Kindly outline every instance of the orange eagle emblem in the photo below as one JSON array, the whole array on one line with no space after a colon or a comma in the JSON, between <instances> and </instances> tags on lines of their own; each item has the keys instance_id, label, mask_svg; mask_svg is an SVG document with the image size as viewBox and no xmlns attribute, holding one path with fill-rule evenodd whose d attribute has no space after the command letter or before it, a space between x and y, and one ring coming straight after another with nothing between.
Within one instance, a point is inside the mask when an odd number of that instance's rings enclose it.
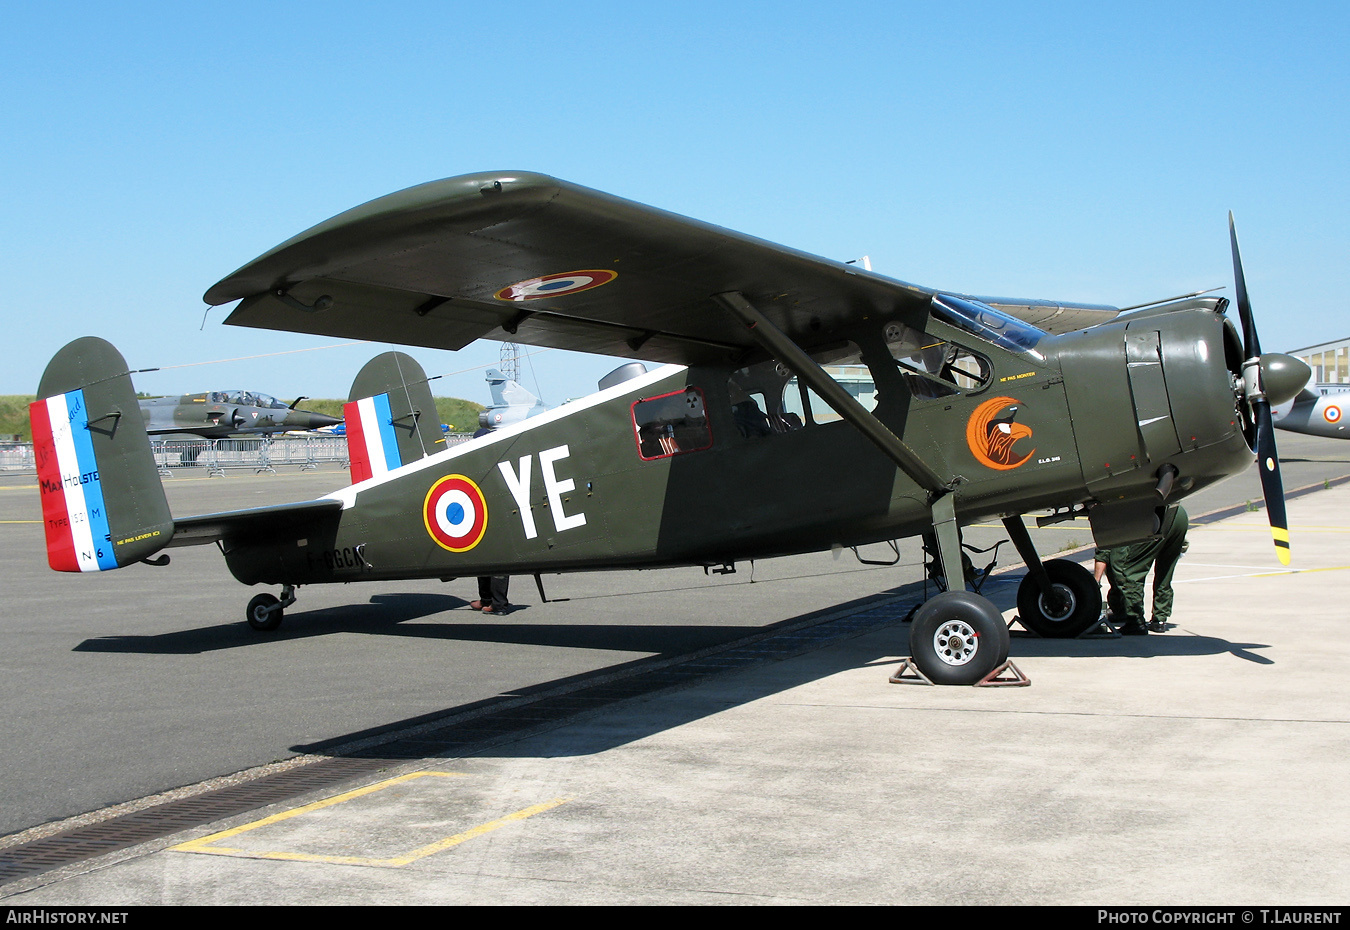
<instances>
[{"instance_id":1,"label":"orange eagle emblem","mask_svg":"<svg viewBox=\"0 0 1350 930\"><path fill-rule=\"evenodd\" d=\"M1018 457L1013 449L1018 441L1032 436L1033 432L1029 426L1014 421L1022 402L1010 397L996 397L983 402L971 415L966 426L966 439L971 452L980 463L997 470L1011 470L1024 464L1036 452L1035 448Z\"/></svg>"}]
</instances>

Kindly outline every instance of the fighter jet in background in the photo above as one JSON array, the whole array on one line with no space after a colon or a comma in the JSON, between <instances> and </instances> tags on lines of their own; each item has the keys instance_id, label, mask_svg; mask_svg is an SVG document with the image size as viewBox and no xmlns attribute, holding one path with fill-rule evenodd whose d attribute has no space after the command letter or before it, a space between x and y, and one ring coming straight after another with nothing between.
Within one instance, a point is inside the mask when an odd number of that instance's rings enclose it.
<instances>
[{"instance_id":1,"label":"fighter jet in background","mask_svg":"<svg viewBox=\"0 0 1350 930\"><path fill-rule=\"evenodd\" d=\"M1344 420L1345 413L1350 411L1350 392L1344 391L1322 394L1305 387L1292 401L1272 409L1274 426L1278 429L1312 435L1346 439L1350 439L1350 433Z\"/></svg>"},{"instance_id":2,"label":"fighter jet in background","mask_svg":"<svg viewBox=\"0 0 1350 930\"><path fill-rule=\"evenodd\" d=\"M242 436L260 436L279 432L315 430L341 423L342 419L295 408L304 396L287 406L270 395L235 390L142 399L139 404L148 434L154 437L219 439Z\"/></svg>"},{"instance_id":3,"label":"fighter jet in background","mask_svg":"<svg viewBox=\"0 0 1350 930\"><path fill-rule=\"evenodd\" d=\"M493 368L486 371L485 375L492 397L492 404L479 413L479 426L484 429L496 429L522 421L527 418L546 412L549 408L530 392L515 381L507 378L500 370Z\"/></svg>"}]
</instances>

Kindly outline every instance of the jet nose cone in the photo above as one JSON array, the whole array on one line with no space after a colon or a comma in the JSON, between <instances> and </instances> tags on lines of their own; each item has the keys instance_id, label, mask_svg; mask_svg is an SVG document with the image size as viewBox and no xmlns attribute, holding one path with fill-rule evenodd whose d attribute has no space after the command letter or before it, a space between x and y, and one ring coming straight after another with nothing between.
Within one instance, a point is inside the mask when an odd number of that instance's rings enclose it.
<instances>
[{"instance_id":1,"label":"jet nose cone","mask_svg":"<svg viewBox=\"0 0 1350 930\"><path fill-rule=\"evenodd\" d=\"M1311 369L1302 361L1291 356L1278 353L1266 353L1261 356L1262 385L1269 403L1273 406L1279 406L1293 399L1307 383L1311 375Z\"/></svg>"},{"instance_id":2,"label":"jet nose cone","mask_svg":"<svg viewBox=\"0 0 1350 930\"><path fill-rule=\"evenodd\" d=\"M286 417L288 428L296 430L304 430L311 431L337 425L343 422L341 418L334 417L318 413L303 411L294 411Z\"/></svg>"}]
</instances>

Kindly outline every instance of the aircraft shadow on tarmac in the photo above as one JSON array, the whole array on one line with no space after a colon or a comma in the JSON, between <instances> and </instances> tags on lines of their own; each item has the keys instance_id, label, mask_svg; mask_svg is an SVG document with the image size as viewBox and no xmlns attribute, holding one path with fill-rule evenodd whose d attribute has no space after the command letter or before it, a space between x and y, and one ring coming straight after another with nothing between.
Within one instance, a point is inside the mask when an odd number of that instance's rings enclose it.
<instances>
[{"instance_id":1,"label":"aircraft shadow on tarmac","mask_svg":"<svg viewBox=\"0 0 1350 930\"><path fill-rule=\"evenodd\" d=\"M897 623L889 628L894 635L877 639L879 654L861 659L853 649L818 648L791 662L767 662L749 667L751 673L727 688L682 689L677 697L647 702L640 713L615 714L602 726L557 728L545 736L546 749L537 740L509 740L479 753L506 757L546 755L589 755L609 749L839 673L862 667L876 667L879 693L890 687L884 677L908 651L908 625ZM541 716L563 724L571 715L549 707L549 695L564 690L563 702L584 703L588 682L609 689L615 680L640 682L645 667L662 658L658 655L512 690L509 694L381 725L315 743L290 747L300 753L343 755L343 746L363 745L359 755L414 759L436 754L429 741L415 740L408 746L369 747L371 738L431 724L472 711L510 710L532 695L543 695ZM1216 637L1194 635L1175 629L1170 634L1135 637L1054 640L1023 633L1014 633L1013 660L1043 657L1074 657L1083 659L1197 657L1228 653L1241 660L1269 665L1275 662L1255 652L1270 647L1260 643L1237 643ZM513 625L509 623L449 625L425 635L498 642L654 651L658 641L668 646L671 627L639 625L593 626ZM696 648L701 633L713 641L733 641L753 632L773 632L767 629L694 628L681 649ZM906 601L894 601L897 619L905 614ZM380 623L371 632L388 633L391 623ZM846 606L865 607L874 596ZM794 627L803 615L778 625ZM908 594L913 585L887 593ZM600 710L605 705L592 703L586 709Z\"/></svg>"},{"instance_id":2,"label":"aircraft shadow on tarmac","mask_svg":"<svg viewBox=\"0 0 1350 930\"><path fill-rule=\"evenodd\" d=\"M601 726L571 727L552 731L540 740L510 741L483 751L479 755L504 757L577 756L599 753L832 675L860 667L850 650L824 649L812 654L810 662L780 663L774 674L753 676L738 687L683 691L678 698L649 702L640 713L613 715ZM1114 656L1160 657L1165 656L1202 656L1227 652L1247 661L1275 664L1249 650L1269 647L1262 644L1232 643L1220 638L1178 635L1132 638L1126 642L1111 639L1058 641L1030 637L1014 639L1013 659L1042 655L1076 655L1086 659ZM878 656L860 665L877 668L877 689L915 686L887 684L886 677L897 668L894 656ZM907 638L900 647L907 652ZM316 751L311 747L300 751Z\"/></svg>"},{"instance_id":3,"label":"aircraft shadow on tarmac","mask_svg":"<svg viewBox=\"0 0 1350 930\"><path fill-rule=\"evenodd\" d=\"M1014 662L1023 657L1074 657L1086 659L1109 657L1131 657L1142 658L1204 656L1228 653L1239 659L1263 665L1274 665L1274 661L1254 651L1271 648L1269 644L1232 642L1220 638L1191 634L1175 629L1167 634L1142 637L1090 637L1074 640L1043 639L1030 634L1013 633L1012 657Z\"/></svg>"},{"instance_id":4,"label":"aircraft shadow on tarmac","mask_svg":"<svg viewBox=\"0 0 1350 930\"><path fill-rule=\"evenodd\" d=\"M529 605L514 605L501 621L483 622L483 614L467 610L467 602L455 596L434 594L377 594L367 603L287 613L281 629L264 635L239 622L152 635L124 635L86 639L71 651L169 655L199 654L342 633L618 651L648 653L667 657L749 635L760 627L710 626L675 624L534 624L520 622ZM444 614L440 622L401 626L407 622Z\"/></svg>"}]
</instances>

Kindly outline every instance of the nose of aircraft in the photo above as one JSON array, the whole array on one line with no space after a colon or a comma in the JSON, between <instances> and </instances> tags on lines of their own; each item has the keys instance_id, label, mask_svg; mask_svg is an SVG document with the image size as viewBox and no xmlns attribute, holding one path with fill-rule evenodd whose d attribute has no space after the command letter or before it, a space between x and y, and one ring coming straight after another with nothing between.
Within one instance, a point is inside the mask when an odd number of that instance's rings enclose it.
<instances>
[{"instance_id":1,"label":"nose of aircraft","mask_svg":"<svg viewBox=\"0 0 1350 930\"><path fill-rule=\"evenodd\" d=\"M289 430L296 430L311 431L337 425L343 422L341 418L334 417L318 413L300 410L292 410L286 416L286 425Z\"/></svg>"},{"instance_id":2,"label":"nose of aircraft","mask_svg":"<svg viewBox=\"0 0 1350 930\"><path fill-rule=\"evenodd\" d=\"M1261 357L1262 382L1266 396L1272 406L1279 406L1293 399L1307 383L1311 375L1311 370L1307 364L1295 357L1278 353L1265 353Z\"/></svg>"}]
</instances>

